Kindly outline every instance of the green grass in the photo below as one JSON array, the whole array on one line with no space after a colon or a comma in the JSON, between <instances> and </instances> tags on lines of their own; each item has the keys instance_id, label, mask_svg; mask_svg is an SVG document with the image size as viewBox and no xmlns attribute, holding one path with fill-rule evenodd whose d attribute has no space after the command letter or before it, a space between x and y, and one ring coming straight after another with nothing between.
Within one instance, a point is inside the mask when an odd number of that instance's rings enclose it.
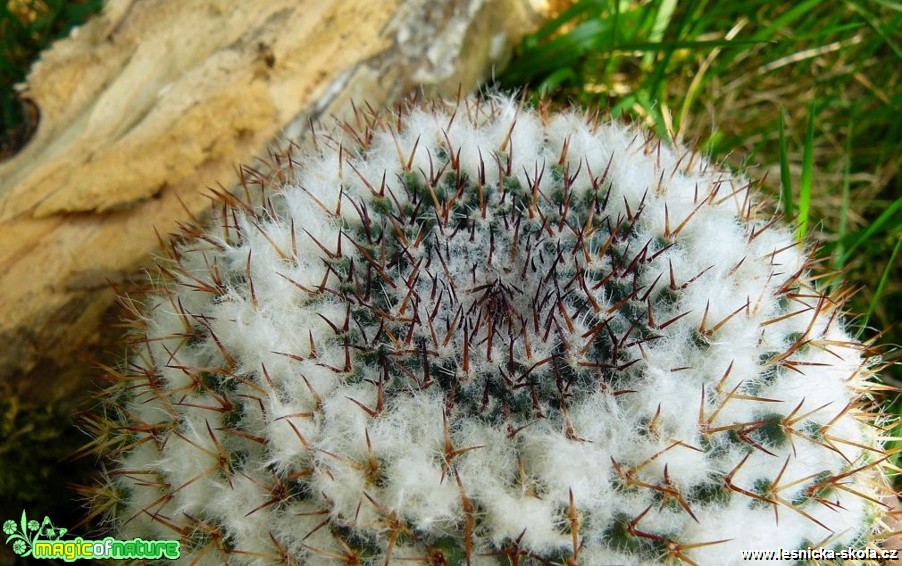
<instances>
[{"instance_id":1,"label":"green grass","mask_svg":"<svg viewBox=\"0 0 902 566\"><path fill-rule=\"evenodd\" d=\"M31 65L41 51L56 39L66 35L73 26L80 24L102 7L103 0L0 0L0 73L0 160L11 155L25 144L36 126L38 118L34 107L18 99L14 90L14 85L24 80Z\"/></svg>"},{"instance_id":2,"label":"green grass","mask_svg":"<svg viewBox=\"0 0 902 566\"><path fill-rule=\"evenodd\" d=\"M798 236L812 242L820 266L834 290L846 285L856 290L846 306L851 331L864 340L876 339L887 358L896 359L902 339L902 269L898 254L902 240L902 42L902 1L882 0L772 2L768 0L741 2L650 0L578 0L533 35L526 38L506 72L498 78L502 89L528 88L534 98L549 97L557 103L599 106L618 116L643 123L660 134L700 148L753 178L764 178L763 187L797 228ZM882 372L883 379L893 386L902 386L902 367L893 364ZM902 414L902 399L889 394L884 403L890 413Z\"/></svg>"},{"instance_id":3,"label":"green grass","mask_svg":"<svg viewBox=\"0 0 902 566\"><path fill-rule=\"evenodd\" d=\"M812 102L808 118L805 141L803 147L802 166L799 185L799 194L797 211L795 215L795 221L798 227L797 236L799 241L804 241L807 236L811 202L812 181L813 173L814 131L815 116L814 107L814 102ZM793 194L791 186L783 191L787 194L787 202L792 202ZM781 164L789 158L781 156ZM793 218L788 213L786 217Z\"/></svg>"}]
</instances>

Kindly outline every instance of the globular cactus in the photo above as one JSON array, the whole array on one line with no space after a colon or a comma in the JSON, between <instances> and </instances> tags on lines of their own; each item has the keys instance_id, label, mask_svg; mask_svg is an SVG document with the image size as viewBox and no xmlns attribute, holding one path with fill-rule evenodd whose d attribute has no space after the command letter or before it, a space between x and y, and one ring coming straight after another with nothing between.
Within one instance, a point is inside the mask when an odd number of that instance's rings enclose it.
<instances>
[{"instance_id":1,"label":"globular cactus","mask_svg":"<svg viewBox=\"0 0 902 566\"><path fill-rule=\"evenodd\" d=\"M108 482L95 490L97 513L105 512L119 537L180 538L184 557L210 563L487 564L737 563L742 550L865 547L880 527L886 459L881 422L873 403L875 359L843 329L840 299L817 289L809 279L810 262L788 228L767 214L752 184L713 165L696 152L670 146L632 127L602 123L597 115L532 109L500 96L449 103L408 104L391 113L357 112L356 121L315 137L308 150L285 156L273 177L249 174L238 195L222 194L208 229L189 228L171 245L148 294L128 301L137 316L126 370L113 373L93 447L109 457Z\"/></svg>"}]
</instances>

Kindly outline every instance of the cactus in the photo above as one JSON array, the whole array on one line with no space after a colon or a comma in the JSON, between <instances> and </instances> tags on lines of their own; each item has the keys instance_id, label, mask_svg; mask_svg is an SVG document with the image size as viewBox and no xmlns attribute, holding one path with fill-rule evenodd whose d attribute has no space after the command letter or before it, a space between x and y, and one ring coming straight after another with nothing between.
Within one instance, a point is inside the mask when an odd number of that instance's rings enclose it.
<instances>
[{"instance_id":1,"label":"cactus","mask_svg":"<svg viewBox=\"0 0 902 566\"><path fill-rule=\"evenodd\" d=\"M844 331L840 297L823 294L810 279L810 261L788 228L770 216L749 182L713 165L695 151L670 146L635 128L600 122L598 114L531 109L502 96L403 105L394 113L357 112L354 121L315 135L308 151L283 156L270 178L246 168L245 186L235 195L217 191L218 204L207 229L188 226L170 246L146 295L124 300L135 316L127 367L111 373L101 415L92 418L93 449L109 458L106 483L93 489L96 515L105 515L119 537L180 538L183 557L208 563L485 564L736 563L742 550L864 547L880 527L886 460L872 377L879 360Z\"/></svg>"}]
</instances>

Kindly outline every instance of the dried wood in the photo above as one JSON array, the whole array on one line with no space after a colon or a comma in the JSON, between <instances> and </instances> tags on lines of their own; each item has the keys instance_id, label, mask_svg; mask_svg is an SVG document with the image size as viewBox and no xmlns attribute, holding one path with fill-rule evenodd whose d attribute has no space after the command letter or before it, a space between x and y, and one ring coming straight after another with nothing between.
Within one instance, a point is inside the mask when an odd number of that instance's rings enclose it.
<instances>
[{"instance_id":1,"label":"dried wood","mask_svg":"<svg viewBox=\"0 0 902 566\"><path fill-rule=\"evenodd\" d=\"M235 185L239 163L252 164L276 142L302 134L310 119L345 115L351 101L386 106L417 87L441 96L472 89L509 55L512 45L541 21L548 7L539 0L110 0L103 13L51 48L33 68L22 95L37 105L41 118L36 135L21 153L0 166L0 368L0 388L34 399L66 398L83 389L88 372L81 355L102 336L101 318L116 298L109 284L129 281L159 247L157 233L166 234L210 205L206 187Z\"/></svg>"}]
</instances>

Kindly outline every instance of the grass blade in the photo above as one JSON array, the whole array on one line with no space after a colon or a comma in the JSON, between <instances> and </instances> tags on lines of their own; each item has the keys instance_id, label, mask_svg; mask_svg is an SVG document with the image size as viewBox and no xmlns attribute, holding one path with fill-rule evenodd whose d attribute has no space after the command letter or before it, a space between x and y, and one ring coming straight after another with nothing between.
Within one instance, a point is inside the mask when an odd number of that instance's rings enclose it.
<instances>
[{"instance_id":1,"label":"grass blade","mask_svg":"<svg viewBox=\"0 0 902 566\"><path fill-rule=\"evenodd\" d=\"M784 117L785 115L784 110L781 106L780 112L778 133L779 145L780 174L781 178L783 210L787 222L792 222L794 215L793 199L789 163L789 159L785 133Z\"/></svg>"},{"instance_id":2,"label":"grass blade","mask_svg":"<svg viewBox=\"0 0 902 566\"><path fill-rule=\"evenodd\" d=\"M669 25L677 4L676 0L663 0L658 10L650 33L648 37L649 41L654 44L661 42L664 36L664 33ZM647 52L643 59L643 65L647 70L653 64L654 56L652 52Z\"/></svg>"},{"instance_id":3,"label":"grass blade","mask_svg":"<svg viewBox=\"0 0 902 566\"><path fill-rule=\"evenodd\" d=\"M750 39L746 40L742 39L718 39L716 40L686 40L651 42L642 42L624 43L614 46L611 50L624 51L667 51L679 49L701 50L706 49L733 47L744 47L767 44L772 45L776 44L776 41Z\"/></svg>"},{"instance_id":4,"label":"grass blade","mask_svg":"<svg viewBox=\"0 0 902 566\"><path fill-rule=\"evenodd\" d=\"M847 131L845 159L838 228L836 233L837 239L837 243L836 248L833 253L832 265L834 269L838 271L842 269L844 265L844 247L843 240L846 236L848 232L848 218L850 210L850 195L852 158L853 120L850 119ZM834 282L834 289L839 285L839 281Z\"/></svg>"},{"instance_id":5,"label":"grass blade","mask_svg":"<svg viewBox=\"0 0 902 566\"><path fill-rule=\"evenodd\" d=\"M807 234L810 211L811 191L813 172L814 119L815 121L815 115L814 102L812 102L810 109L806 136L803 151L803 159L799 191L798 222L798 240L803 240Z\"/></svg>"},{"instance_id":6,"label":"grass blade","mask_svg":"<svg viewBox=\"0 0 902 566\"><path fill-rule=\"evenodd\" d=\"M848 235L841 241L848 246L842 256L842 262L845 263L856 249L865 243L869 241L886 226L899 226L900 220L896 216L902 209L902 197L899 197L879 215L877 219L866 228ZM892 220L895 224L890 224Z\"/></svg>"},{"instance_id":7,"label":"grass blade","mask_svg":"<svg viewBox=\"0 0 902 566\"><path fill-rule=\"evenodd\" d=\"M869 304L866 314L865 313L860 329L865 329L879 302L895 262L897 255L902 244L902 234L896 235L896 243L885 268L882 274L875 292Z\"/></svg>"}]
</instances>

